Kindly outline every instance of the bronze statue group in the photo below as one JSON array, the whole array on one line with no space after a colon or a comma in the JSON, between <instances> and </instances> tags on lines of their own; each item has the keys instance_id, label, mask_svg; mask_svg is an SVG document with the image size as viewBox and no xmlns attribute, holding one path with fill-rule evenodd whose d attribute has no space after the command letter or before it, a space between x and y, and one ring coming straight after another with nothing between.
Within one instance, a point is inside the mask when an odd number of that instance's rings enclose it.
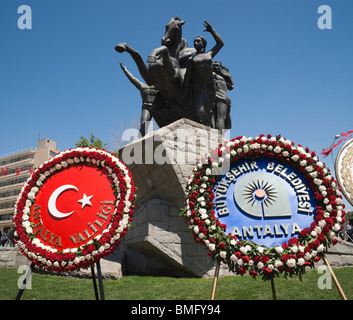
<instances>
[{"instance_id":1,"label":"bronze statue group","mask_svg":"<svg viewBox=\"0 0 353 320\"><path fill-rule=\"evenodd\" d=\"M147 61L147 66L138 52L125 43L118 44L115 48L118 53L128 52L135 62L142 77L145 82L140 81L128 71L126 67L120 62L121 67L127 77L140 92L143 103L142 107L140 132L143 136L147 131L146 125L153 117L160 128L182 118L187 118L213 128L220 130L231 129L231 121L230 114L231 102L226 92L234 88L232 77L227 68L219 61L213 61L213 59L223 46L223 41L219 34L214 30L208 22L204 21L205 31L211 33L216 43L214 47L206 52L207 41L203 36L194 37L194 48L189 48L186 40L182 38L182 25L186 22L177 17L170 20L166 27L166 31L161 41L162 47L153 50Z\"/></svg>"}]
</instances>

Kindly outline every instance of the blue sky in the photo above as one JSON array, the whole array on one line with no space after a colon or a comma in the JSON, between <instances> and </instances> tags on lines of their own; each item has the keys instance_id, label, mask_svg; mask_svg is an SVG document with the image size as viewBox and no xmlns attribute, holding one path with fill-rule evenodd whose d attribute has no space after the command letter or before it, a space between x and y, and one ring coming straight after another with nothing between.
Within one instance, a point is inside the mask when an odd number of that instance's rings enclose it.
<instances>
[{"instance_id":1,"label":"blue sky","mask_svg":"<svg viewBox=\"0 0 353 320\"><path fill-rule=\"evenodd\" d=\"M0 155L37 144L38 137L55 140L60 151L73 147L80 136L88 137L91 132L113 148L113 132L124 122L128 128L132 120L140 117L141 101L139 93L122 72L119 65L120 60L137 76L137 71L131 58L126 54L115 53L114 46L120 42L127 42L141 53L145 60L154 48L159 47L166 23L173 17L177 15L186 20L183 30L183 36L191 45L195 36L202 34L208 41L208 50L215 44L212 36L204 31L203 21L207 20L222 37L225 45L216 57L230 69L236 88L228 94L232 101L232 125L231 138L239 135L256 136L262 133L279 134L318 153L324 148L329 147L335 135L353 129L353 18L353 2L348 0L257 0L201 1L156 1L30 0L0 0L0 86L1 126ZM25 4L32 8L32 30L20 30L16 24L20 16L17 12L18 7ZM321 5L329 5L332 10L332 30L319 30L317 23L320 16L317 11ZM322 160L333 169L332 156Z\"/></svg>"}]
</instances>

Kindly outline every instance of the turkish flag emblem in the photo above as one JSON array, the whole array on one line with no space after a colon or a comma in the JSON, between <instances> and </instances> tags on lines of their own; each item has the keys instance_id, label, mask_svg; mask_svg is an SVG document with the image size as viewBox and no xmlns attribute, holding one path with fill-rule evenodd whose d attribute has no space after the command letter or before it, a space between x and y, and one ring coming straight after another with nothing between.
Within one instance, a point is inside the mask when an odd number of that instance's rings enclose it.
<instances>
[{"instance_id":1,"label":"turkish flag emblem","mask_svg":"<svg viewBox=\"0 0 353 320\"><path fill-rule=\"evenodd\" d=\"M116 200L107 169L88 164L86 165L73 165L65 169L51 175L45 182L36 196L35 205L31 209L31 221L35 227L33 229L35 237L39 238L42 243L54 247L60 251L65 249L78 247L87 243L101 232L108 227L115 205Z\"/></svg>"}]
</instances>

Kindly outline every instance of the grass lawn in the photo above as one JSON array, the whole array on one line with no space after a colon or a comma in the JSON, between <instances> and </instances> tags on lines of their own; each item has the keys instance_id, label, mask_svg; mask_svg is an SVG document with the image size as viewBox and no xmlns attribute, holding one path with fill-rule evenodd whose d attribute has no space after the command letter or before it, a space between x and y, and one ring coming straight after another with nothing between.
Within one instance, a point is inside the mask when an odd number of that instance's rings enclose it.
<instances>
[{"instance_id":1,"label":"grass lawn","mask_svg":"<svg viewBox=\"0 0 353 320\"><path fill-rule=\"evenodd\" d=\"M126 276L119 280L104 280L105 299L111 300L210 300L213 279L183 278L157 277L147 276ZM32 274L32 289L25 290L21 300L95 300L92 279L65 278L51 275ZM276 294L278 300L341 300L340 296L333 282L331 289L319 289L319 284L325 274L313 270L304 274L302 282L296 277L286 279L280 278L275 279ZM249 276L225 277L219 279L216 294L216 300L272 300L271 285L269 281L263 281L259 278L255 280ZM0 300L14 300L18 291L17 282L22 273L17 273L17 269L0 269ZM353 300L353 268L334 269L337 278L341 285L344 292L349 300Z\"/></svg>"}]
</instances>

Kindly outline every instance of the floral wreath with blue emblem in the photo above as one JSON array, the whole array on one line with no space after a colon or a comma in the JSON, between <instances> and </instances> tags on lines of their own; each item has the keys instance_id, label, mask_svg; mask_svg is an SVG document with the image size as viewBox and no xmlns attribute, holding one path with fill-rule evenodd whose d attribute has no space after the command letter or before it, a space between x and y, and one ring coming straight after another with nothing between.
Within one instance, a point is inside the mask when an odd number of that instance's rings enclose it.
<instances>
[{"instance_id":1,"label":"floral wreath with blue emblem","mask_svg":"<svg viewBox=\"0 0 353 320\"><path fill-rule=\"evenodd\" d=\"M185 206L181 212L190 228L196 241L206 246L209 256L219 260L228 266L230 271L240 275L247 273L254 277L261 276L265 281L283 273L287 276L297 275L301 276L305 271L305 267L314 267L314 263L320 261L328 247L337 243L336 235L343 227L345 220L345 211L341 193L334 178L325 164L320 161L314 152L310 152L308 148L304 148L300 145L294 147L295 143L280 136L261 135L255 138L241 136L219 145L218 149L213 151L195 167L187 183ZM221 170L223 163L229 161L231 165L246 159L254 160L261 158L275 159L279 162L292 167L303 174L311 189L317 202L314 220L309 227L303 229L297 237L293 237L279 245L271 247L265 247L248 240L240 240L230 233L226 234L227 226L221 223L215 215L215 209L213 188L220 175L213 174L215 169Z\"/></svg>"}]
</instances>

